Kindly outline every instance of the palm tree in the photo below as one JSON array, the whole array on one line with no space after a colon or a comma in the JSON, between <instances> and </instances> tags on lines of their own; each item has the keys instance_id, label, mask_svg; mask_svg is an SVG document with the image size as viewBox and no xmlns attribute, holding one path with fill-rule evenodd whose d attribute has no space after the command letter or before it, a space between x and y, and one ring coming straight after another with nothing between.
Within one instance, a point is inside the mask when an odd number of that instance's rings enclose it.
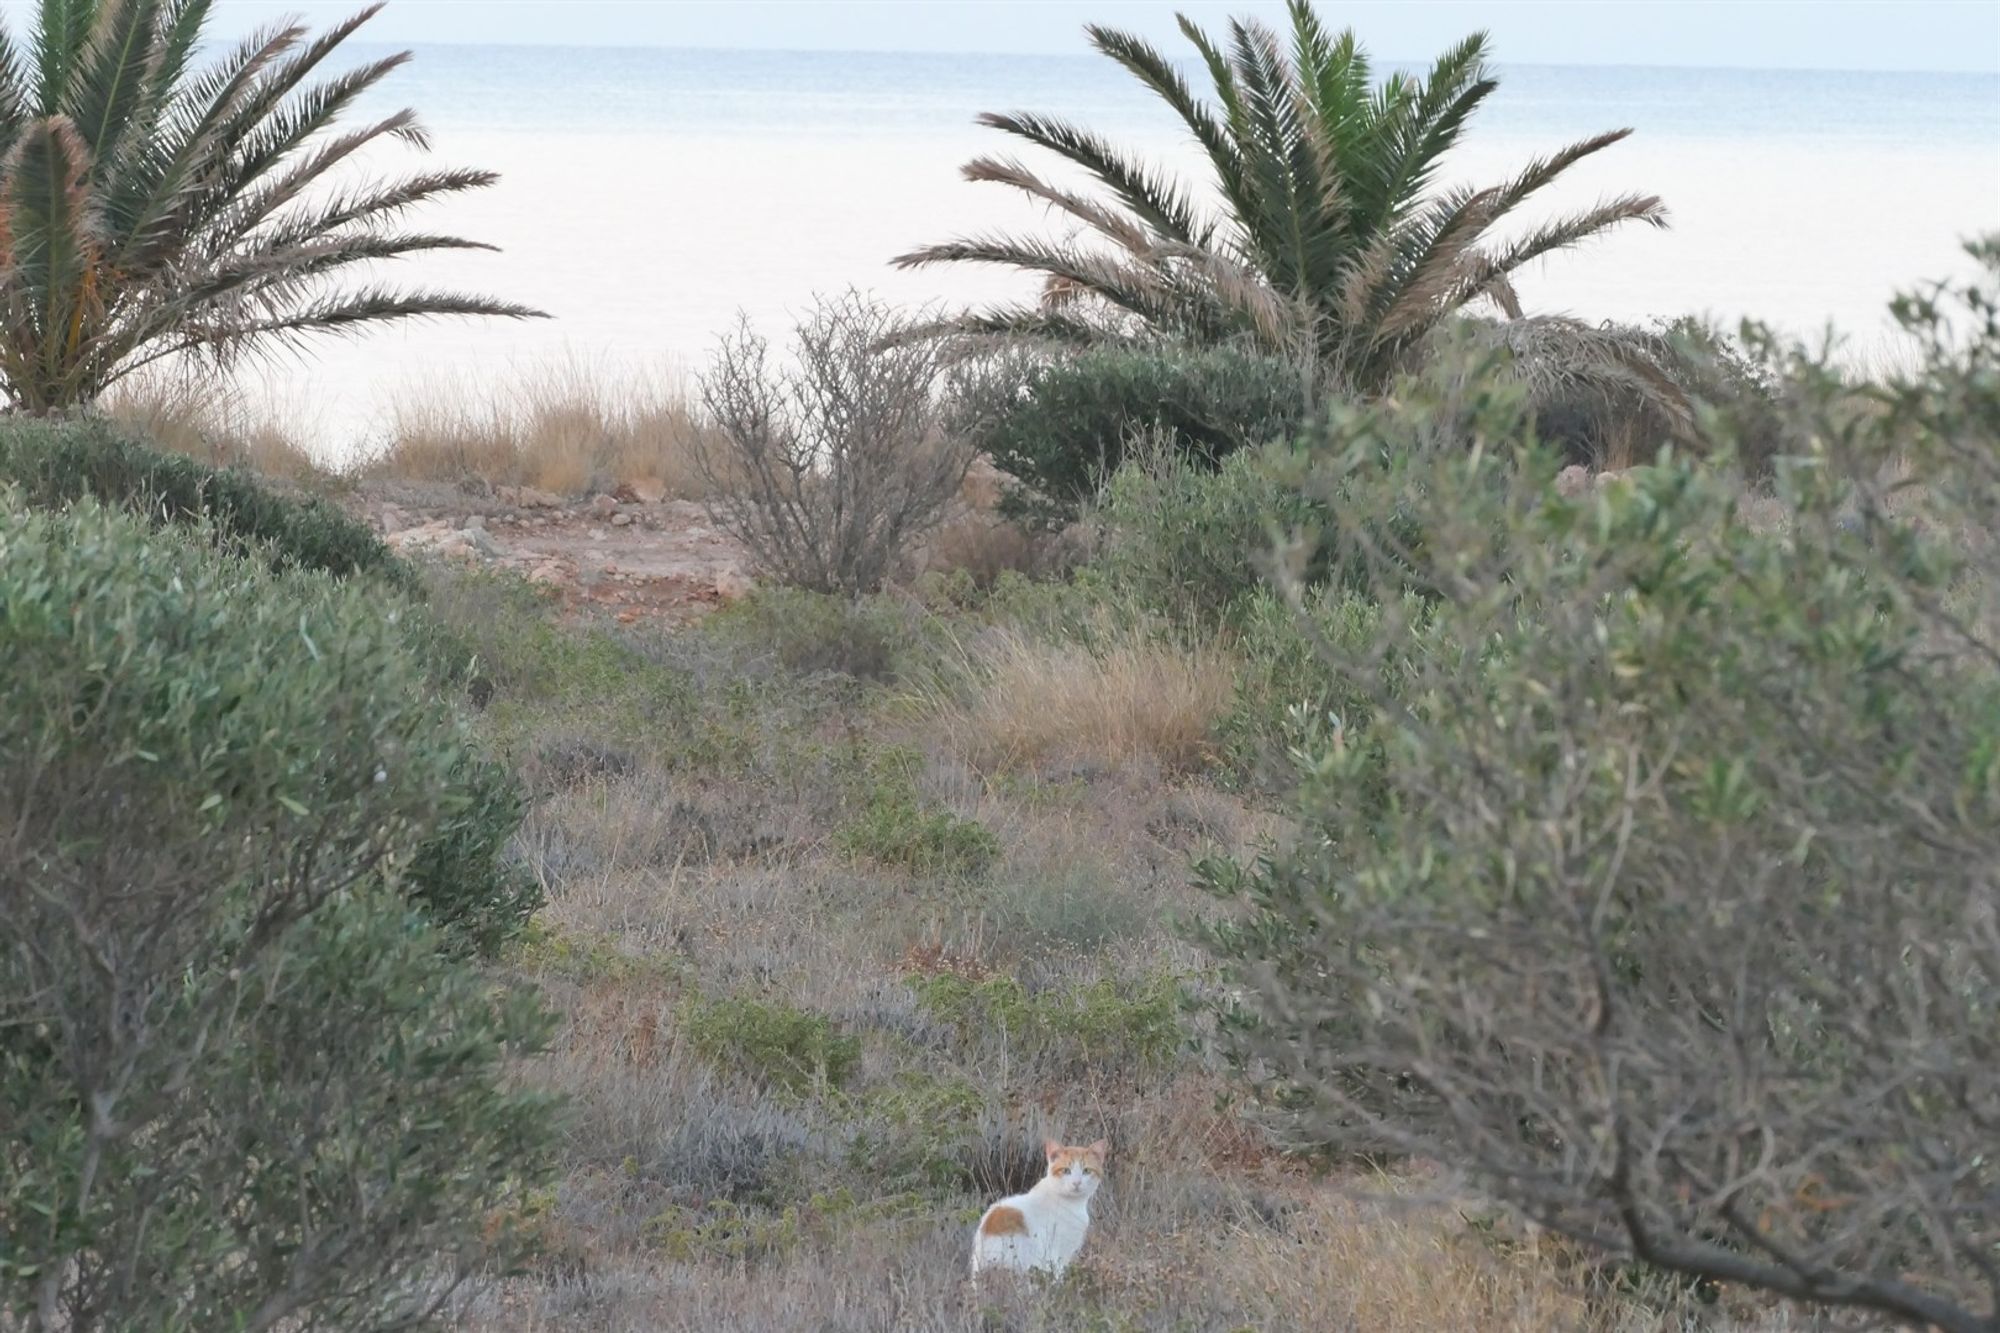
<instances>
[{"instance_id":1,"label":"palm tree","mask_svg":"<svg viewBox=\"0 0 2000 1333\"><path fill-rule=\"evenodd\" d=\"M1476 33L1444 54L1421 79L1395 74L1378 84L1352 31L1329 37L1307 0L1292 0L1290 52L1271 29L1251 20L1232 20L1227 50L1182 15L1179 28L1196 48L1214 85L1215 103L1200 101L1171 62L1137 36L1092 25L1089 40L1173 108L1207 158L1220 213L1199 203L1194 191L1072 123L1036 114L985 114L980 122L1056 154L1094 178L1109 198L1064 188L1013 159L983 155L962 169L966 179L1010 185L1079 224L1079 236L1059 240L994 234L928 246L893 261L902 268L949 262L997 264L1043 275L1042 300L966 314L948 327L961 332L1038 335L1083 340L1143 332L1206 342L1244 336L1282 353L1309 350L1355 388L1378 387L1442 322L1474 302L1489 301L1510 318L1522 314L1511 278L1524 264L1630 221L1665 226L1665 211L1657 197L1619 196L1498 243L1490 238L1496 224L1576 163L1625 138L1629 130L1606 132L1562 149L1494 187L1433 189L1443 160L1496 84L1487 67L1487 38Z\"/></svg>"},{"instance_id":2,"label":"palm tree","mask_svg":"<svg viewBox=\"0 0 2000 1333\"><path fill-rule=\"evenodd\" d=\"M40 413L89 403L121 377L164 358L188 353L224 362L247 351L295 344L312 334L350 332L382 321L445 314L527 317L541 312L469 294L348 282L360 266L429 251L491 247L398 226L405 213L428 200L491 184L492 172L436 169L386 183L342 179L341 169L377 140L429 146L411 110L337 133L337 119L409 56L403 52L315 82L312 76L328 56L381 8L377 3L314 38L296 23L262 29L201 70L192 63L214 0L41 0L38 25L24 51L0 25L0 383L16 408Z\"/></svg>"}]
</instances>

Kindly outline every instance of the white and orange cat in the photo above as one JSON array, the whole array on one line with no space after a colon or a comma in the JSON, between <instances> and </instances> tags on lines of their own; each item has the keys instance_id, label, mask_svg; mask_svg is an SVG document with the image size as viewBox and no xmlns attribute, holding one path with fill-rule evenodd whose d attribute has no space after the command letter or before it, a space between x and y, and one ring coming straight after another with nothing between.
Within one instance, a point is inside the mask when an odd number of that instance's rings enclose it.
<instances>
[{"instance_id":1,"label":"white and orange cat","mask_svg":"<svg viewBox=\"0 0 2000 1333\"><path fill-rule=\"evenodd\" d=\"M971 1268L975 1278L989 1268L1061 1274L1081 1249L1088 1228L1090 1202L1101 1182L1108 1145L1103 1139L1084 1147L1070 1147L1049 1139L1044 1146L1048 1166L1046 1175L1025 1193L1004 1198L987 1209L975 1231Z\"/></svg>"}]
</instances>

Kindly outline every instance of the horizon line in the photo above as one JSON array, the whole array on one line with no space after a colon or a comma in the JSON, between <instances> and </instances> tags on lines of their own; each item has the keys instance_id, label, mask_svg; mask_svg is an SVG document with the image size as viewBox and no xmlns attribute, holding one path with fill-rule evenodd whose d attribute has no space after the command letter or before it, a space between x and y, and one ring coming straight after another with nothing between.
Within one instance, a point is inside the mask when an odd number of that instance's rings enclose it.
<instances>
[{"instance_id":1,"label":"horizon line","mask_svg":"<svg viewBox=\"0 0 2000 1333\"><path fill-rule=\"evenodd\" d=\"M730 55L873 56L1096 60L1107 58L1094 51L1015 51L857 47L749 47L730 45L651 43L626 44L490 40L464 41L430 38L405 41L357 39L343 45L408 49L429 48L627 52L634 51L693 52ZM1753 64L1670 64L1622 60L1584 61L1491 60L1495 69L1520 68L1615 70L1619 69L1782 74L1909 75L1971 76L2000 80L2000 67L1987 68L1893 67L1854 67ZM1394 68L1420 69L1432 62L1385 59L1378 62Z\"/></svg>"}]
</instances>

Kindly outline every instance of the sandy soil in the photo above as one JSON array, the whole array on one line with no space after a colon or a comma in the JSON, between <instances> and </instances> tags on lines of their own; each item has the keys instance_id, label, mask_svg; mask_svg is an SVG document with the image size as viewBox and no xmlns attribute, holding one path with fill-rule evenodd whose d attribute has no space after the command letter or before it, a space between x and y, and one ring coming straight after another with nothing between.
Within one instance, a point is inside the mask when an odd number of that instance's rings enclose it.
<instances>
[{"instance_id":1,"label":"sandy soil","mask_svg":"<svg viewBox=\"0 0 2000 1333\"><path fill-rule=\"evenodd\" d=\"M495 487L479 495L445 483L369 482L357 489L347 503L395 549L410 556L429 556L515 571L535 583L555 589L569 607L606 612L627 623L642 619L688 621L750 590L749 558L739 543L713 525L701 505L687 501L644 498L630 489L573 501L527 488Z\"/></svg>"}]
</instances>

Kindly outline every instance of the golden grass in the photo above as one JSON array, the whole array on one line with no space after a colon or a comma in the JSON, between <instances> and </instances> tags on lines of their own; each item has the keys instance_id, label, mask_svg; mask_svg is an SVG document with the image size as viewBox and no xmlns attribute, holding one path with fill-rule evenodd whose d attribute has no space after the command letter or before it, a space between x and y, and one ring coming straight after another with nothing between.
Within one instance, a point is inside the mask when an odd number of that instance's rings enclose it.
<instances>
[{"instance_id":1,"label":"golden grass","mask_svg":"<svg viewBox=\"0 0 2000 1333\"><path fill-rule=\"evenodd\" d=\"M571 496L627 484L647 498L699 498L703 488L690 450L706 430L683 382L675 376L617 378L599 375L579 362L553 364L515 382L510 391L499 394L446 385L402 397L390 404L388 443L363 466L365 475L399 480L459 482L472 479Z\"/></svg>"},{"instance_id":2,"label":"golden grass","mask_svg":"<svg viewBox=\"0 0 2000 1333\"><path fill-rule=\"evenodd\" d=\"M283 422L283 414L270 405L254 406L239 396L166 379L124 381L102 404L107 416L157 448L185 455L217 467L244 467L263 476L314 487L330 482L333 475Z\"/></svg>"},{"instance_id":3,"label":"golden grass","mask_svg":"<svg viewBox=\"0 0 2000 1333\"><path fill-rule=\"evenodd\" d=\"M1021 767L1056 758L1097 760L1112 765L1148 760L1171 772L1195 772L1214 758L1214 727L1231 700L1236 676L1234 659L1214 645L1178 646L1126 632L1093 650L1073 642L1051 642L1011 628L997 631L973 655L970 674L974 683L967 696L938 703L933 712L964 755L978 767L990 769Z\"/></svg>"},{"instance_id":4,"label":"golden grass","mask_svg":"<svg viewBox=\"0 0 2000 1333\"><path fill-rule=\"evenodd\" d=\"M1245 1287L1268 1301L1265 1317L1276 1321L1306 1310L1317 1312L1323 1326L1376 1330L1482 1329L1539 1330L1603 1328L1608 1322L1554 1266L1485 1239L1455 1210L1437 1203L1395 1203L1392 1196L1410 1192L1406 1182L1385 1177L1367 1190L1387 1197L1378 1201L1329 1188L1316 1191L1285 1233L1243 1230L1230 1238L1226 1263Z\"/></svg>"}]
</instances>

